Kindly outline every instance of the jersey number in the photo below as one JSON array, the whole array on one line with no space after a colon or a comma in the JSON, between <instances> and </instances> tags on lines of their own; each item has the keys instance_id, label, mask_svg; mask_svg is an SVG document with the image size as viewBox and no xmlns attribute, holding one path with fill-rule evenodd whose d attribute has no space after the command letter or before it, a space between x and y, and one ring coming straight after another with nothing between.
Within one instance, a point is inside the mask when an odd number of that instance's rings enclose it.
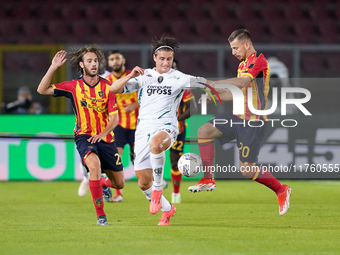
<instances>
[{"instance_id":1,"label":"jersey number","mask_svg":"<svg viewBox=\"0 0 340 255\"><path fill-rule=\"evenodd\" d=\"M183 141L175 141L173 145L172 144L172 149L180 151L182 151L183 143Z\"/></svg>"},{"instance_id":2,"label":"jersey number","mask_svg":"<svg viewBox=\"0 0 340 255\"><path fill-rule=\"evenodd\" d=\"M120 160L120 157L118 153L115 154L115 155L117 158L116 165L121 165L122 164Z\"/></svg>"},{"instance_id":3,"label":"jersey number","mask_svg":"<svg viewBox=\"0 0 340 255\"><path fill-rule=\"evenodd\" d=\"M238 148L240 153L241 153L241 154L243 158L247 158L248 157L250 152L250 148L247 146L243 146L243 144L241 141L240 144L241 146Z\"/></svg>"}]
</instances>

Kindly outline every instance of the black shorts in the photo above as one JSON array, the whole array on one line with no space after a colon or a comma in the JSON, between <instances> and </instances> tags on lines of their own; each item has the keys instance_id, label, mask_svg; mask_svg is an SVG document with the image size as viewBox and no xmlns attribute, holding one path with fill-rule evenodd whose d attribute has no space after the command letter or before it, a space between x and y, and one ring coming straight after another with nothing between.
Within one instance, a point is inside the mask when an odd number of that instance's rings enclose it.
<instances>
[{"instance_id":1,"label":"black shorts","mask_svg":"<svg viewBox=\"0 0 340 255\"><path fill-rule=\"evenodd\" d=\"M236 139L237 144L239 151L239 157L241 162L246 163L256 163L258 159L259 152L262 145L266 129L266 122L260 121L257 122L253 121L249 121L241 119L234 115L230 111L219 115L208 121L210 123L214 125L214 118L215 120L215 127L222 132L222 136L217 138L223 144L224 144L233 140ZM229 122L225 124L217 124L220 123L225 122L225 120ZM219 119L219 121L216 120Z\"/></svg>"},{"instance_id":2,"label":"black shorts","mask_svg":"<svg viewBox=\"0 0 340 255\"><path fill-rule=\"evenodd\" d=\"M130 148L130 152L131 150L133 153L134 148L135 132L135 130L127 129L124 128L119 125L113 130L116 144L117 147L124 148L125 144L129 144Z\"/></svg>"},{"instance_id":3,"label":"black shorts","mask_svg":"<svg viewBox=\"0 0 340 255\"><path fill-rule=\"evenodd\" d=\"M84 163L87 156L92 152L96 153L99 158L101 165L101 169L104 174L104 170L121 171L123 170L122 162L117 150L115 142L109 143L102 141L92 144L86 140L92 136L86 135L77 135L75 139L77 149L83 162Z\"/></svg>"},{"instance_id":4,"label":"black shorts","mask_svg":"<svg viewBox=\"0 0 340 255\"><path fill-rule=\"evenodd\" d=\"M178 135L176 140L173 144L170 149L170 152L180 155L184 154L183 153L184 146L185 142L185 137L186 133L184 129L184 131Z\"/></svg>"}]
</instances>

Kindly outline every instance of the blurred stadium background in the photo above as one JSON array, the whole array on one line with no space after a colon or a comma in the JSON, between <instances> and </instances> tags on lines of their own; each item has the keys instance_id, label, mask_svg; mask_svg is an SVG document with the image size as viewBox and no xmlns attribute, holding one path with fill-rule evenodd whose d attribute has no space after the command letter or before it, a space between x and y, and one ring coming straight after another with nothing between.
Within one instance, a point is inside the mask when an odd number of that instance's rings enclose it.
<instances>
[{"instance_id":1,"label":"blurred stadium background","mask_svg":"<svg viewBox=\"0 0 340 255\"><path fill-rule=\"evenodd\" d=\"M94 43L101 45L104 50L118 49L123 52L127 60L127 68L131 69L136 65L146 68L154 65L149 51L151 39L164 33L174 34L181 44L181 51L177 56L180 70L186 73L213 78L231 77L236 75L238 60L231 55L227 39L232 31L239 28L246 28L250 31L257 50L263 52L267 58L273 56L277 57L287 66L291 78L295 78L299 86L307 88L312 94L312 100L307 107L313 114L314 121L302 121L302 127L294 132L289 131L283 138L280 129L277 135L282 140L271 137L271 141L284 143L289 153L289 162L296 163L297 158L302 157L301 162L312 163L320 159L324 162L340 162L339 142L340 138L338 111L339 107L338 93L339 89L337 79L340 73L340 35L339 31L340 19L340 1L296 0L282 1L261 0L249 1L202 0L180 1L155 0L145 1L130 0L110 1L84 1L48 0L14 1L0 1L0 103L16 101L18 87L29 86L34 93L56 51L63 49L71 50L76 47ZM74 123L74 116L59 115L52 117L45 116L0 116L1 124L0 133L2 134L0 151L5 155L13 155L0 159L0 179L21 179L25 174L11 176L11 169L22 168L27 173L25 165L14 161L18 154L23 156L32 141L19 138L6 138L25 134L34 135L42 132L71 137ZM65 99L40 96L35 92L33 98L44 106L47 114L69 114L71 110ZM48 145L42 148L34 144L37 151L36 162L32 162L48 169L58 166L57 161L63 159L42 160L41 153L48 154ZM77 77L74 71L67 65L56 73L53 82L59 82ZM57 179L71 179L78 178L73 170L76 164L68 162L61 164L72 168L71 174L58 175ZM52 154L58 152L58 146L66 146L69 153L74 148L59 144L49 149ZM318 155L315 143L332 149L323 149ZM68 127L66 132L60 130L60 122L62 127ZM303 145L295 152L296 144ZM74 157L64 157L73 162ZM43 139L32 139L41 143ZM25 153L24 161L29 158ZM72 142L64 139L65 143Z\"/></svg>"}]
</instances>

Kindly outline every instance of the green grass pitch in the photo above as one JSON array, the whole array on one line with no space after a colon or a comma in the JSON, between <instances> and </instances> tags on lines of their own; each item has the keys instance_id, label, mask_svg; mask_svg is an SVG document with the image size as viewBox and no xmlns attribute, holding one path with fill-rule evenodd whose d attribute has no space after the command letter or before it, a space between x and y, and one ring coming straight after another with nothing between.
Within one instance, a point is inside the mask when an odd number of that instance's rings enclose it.
<instances>
[{"instance_id":1,"label":"green grass pitch","mask_svg":"<svg viewBox=\"0 0 340 255\"><path fill-rule=\"evenodd\" d=\"M241 181L217 181L217 189L213 192L189 193L186 188L195 182L185 180L182 185L182 203L176 205L177 211L169 226L156 226L162 214L151 215L148 210L149 203L134 181L127 182L124 191L125 203L105 203L105 209L110 226L97 226L95 212L89 191L85 197L77 197L78 182L0 182L0 254L8 255L13 254L128 254L340 254L340 181L285 181L292 187L291 206L286 215L279 217L277 199L274 193L262 185L247 180ZM167 198L171 197L172 188L169 184L169 188L163 192Z\"/></svg>"}]
</instances>

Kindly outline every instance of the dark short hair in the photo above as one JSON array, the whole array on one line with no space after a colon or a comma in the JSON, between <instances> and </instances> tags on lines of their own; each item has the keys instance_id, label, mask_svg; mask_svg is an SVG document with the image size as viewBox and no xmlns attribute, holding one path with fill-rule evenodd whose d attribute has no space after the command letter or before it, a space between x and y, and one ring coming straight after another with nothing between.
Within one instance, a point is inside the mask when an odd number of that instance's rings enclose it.
<instances>
[{"instance_id":1,"label":"dark short hair","mask_svg":"<svg viewBox=\"0 0 340 255\"><path fill-rule=\"evenodd\" d=\"M85 54L91 52L96 54L98 58L99 65L99 69L102 67L100 66L105 64L105 57L103 52L99 46L94 44L91 45L87 46L86 46L73 51L68 54L71 56L71 63L72 67L76 68L77 72L81 74L83 74L83 70L82 69L79 65L79 63L84 61L83 57L84 57Z\"/></svg>"},{"instance_id":2,"label":"dark short hair","mask_svg":"<svg viewBox=\"0 0 340 255\"><path fill-rule=\"evenodd\" d=\"M113 54L117 54L117 53L123 56L123 54L118 50L110 50L112 51L108 51L107 56L109 56Z\"/></svg>"},{"instance_id":3,"label":"dark short hair","mask_svg":"<svg viewBox=\"0 0 340 255\"><path fill-rule=\"evenodd\" d=\"M229 37L228 39L229 43L235 40L236 39L240 40L244 41L243 40L252 42L250 33L249 32L247 29L240 29L233 31Z\"/></svg>"},{"instance_id":4,"label":"dark short hair","mask_svg":"<svg viewBox=\"0 0 340 255\"><path fill-rule=\"evenodd\" d=\"M177 42L176 38L168 34L163 34L159 39L155 38L153 39L152 44L152 55L154 55L159 47L163 47L160 49L167 51L173 51L174 53L178 51L179 47L178 40Z\"/></svg>"}]
</instances>

